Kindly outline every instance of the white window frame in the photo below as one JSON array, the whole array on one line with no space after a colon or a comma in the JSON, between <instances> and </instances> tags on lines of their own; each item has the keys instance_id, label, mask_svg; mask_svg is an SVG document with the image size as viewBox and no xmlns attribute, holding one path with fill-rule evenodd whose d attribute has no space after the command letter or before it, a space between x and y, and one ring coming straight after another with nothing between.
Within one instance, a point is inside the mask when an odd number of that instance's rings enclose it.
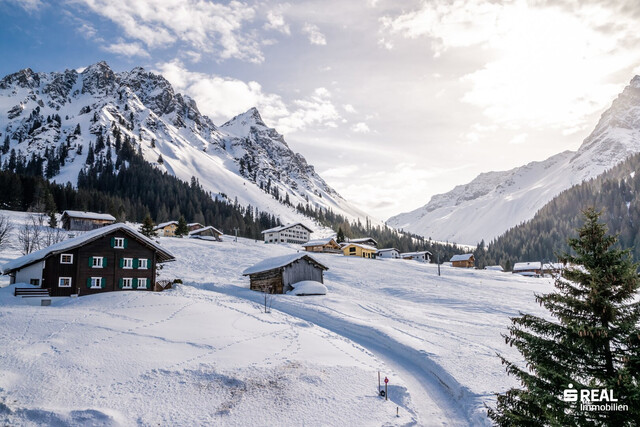
<instances>
[{"instance_id":1,"label":"white window frame","mask_svg":"<svg viewBox=\"0 0 640 427\"><path fill-rule=\"evenodd\" d=\"M92 257L92 268L103 268L104 261L104 257ZM97 264L96 262L99 260L99 261Z\"/></svg>"},{"instance_id":2,"label":"white window frame","mask_svg":"<svg viewBox=\"0 0 640 427\"><path fill-rule=\"evenodd\" d=\"M123 269L133 269L133 258L123 258Z\"/></svg>"},{"instance_id":3,"label":"white window frame","mask_svg":"<svg viewBox=\"0 0 640 427\"><path fill-rule=\"evenodd\" d=\"M149 259L141 258L139 259L138 260L138 269L148 269Z\"/></svg>"},{"instance_id":4,"label":"white window frame","mask_svg":"<svg viewBox=\"0 0 640 427\"><path fill-rule=\"evenodd\" d=\"M148 283L148 279L146 278L137 278L137 289L147 289ZM144 281L144 286L141 286L141 281Z\"/></svg>"},{"instance_id":5,"label":"white window frame","mask_svg":"<svg viewBox=\"0 0 640 427\"><path fill-rule=\"evenodd\" d=\"M122 289L133 289L133 278L122 278Z\"/></svg>"},{"instance_id":6,"label":"white window frame","mask_svg":"<svg viewBox=\"0 0 640 427\"><path fill-rule=\"evenodd\" d=\"M114 248L119 249L124 249L124 242L125 238L119 237L114 237Z\"/></svg>"},{"instance_id":7,"label":"white window frame","mask_svg":"<svg viewBox=\"0 0 640 427\"><path fill-rule=\"evenodd\" d=\"M60 264L73 264L73 254L66 254L64 253L60 255ZM70 258L69 262L65 262L63 261L63 257L70 257Z\"/></svg>"},{"instance_id":8,"label":"white window frame","mask_svg":"<svg viewBox=\"0 0 640 427\"><path fill-rule=\"evenodd\" d=\"M72 286L72 277L59 277L58 283L58 287L61 288L71 288ZM61 281L67 279L68 279L68 285L61 285Z\"/></svg>"},{"instance_id":9,"label":"white window frame","mask_svg":"<svg viewBox=\"0 0 640 427\"><path fill-rule=\"evenodd\" d=\"M91 284L90 289L101 289L102 287L102 277L91 277ZM96 279L97 281L97 286L96 283Z\"/></svg>"}]
</instances>

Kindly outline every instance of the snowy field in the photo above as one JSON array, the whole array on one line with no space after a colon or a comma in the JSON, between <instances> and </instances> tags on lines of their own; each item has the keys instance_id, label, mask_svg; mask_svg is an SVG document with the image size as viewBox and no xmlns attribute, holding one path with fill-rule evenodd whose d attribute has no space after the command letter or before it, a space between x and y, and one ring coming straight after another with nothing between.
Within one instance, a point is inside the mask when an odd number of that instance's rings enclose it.
<instances>
[{"instance_id":1,"label":"snowy field","mask_svg":"<svg viewBox=\"0 0 640 427\"><path fill-rule=\"evenodd\" d=\"M262 295L248 289L249 279L240 275L245 268L267 257L296 252L294 246L277 246L225 236L223 242L170 238L157 239L178 257L176 262L165 264L159 278L181 278L185 283L162 293L130 291L78 298L55 299L51 307L32 306L12 296L11 288L0 289L0 425L70 424L75 425L439 425L487 425L484 404L494 404L494 393L505 391L516 382L506 375L495 352L517 361L520 355L504 344L503 337L511 317L521 311L543 314L532 293L550 291L550 280L519 277L505 273L442 267L440 277L435 265L399 260L370 260L326 254L312 255L330 268L324 275L328 295L301 297L282 295L274 296L272 313L262 313ZM390 378L389 402L377 396L377 371ZM0 252L1 263L19 255L11 249Z\"/></svg>"}]
</instances>

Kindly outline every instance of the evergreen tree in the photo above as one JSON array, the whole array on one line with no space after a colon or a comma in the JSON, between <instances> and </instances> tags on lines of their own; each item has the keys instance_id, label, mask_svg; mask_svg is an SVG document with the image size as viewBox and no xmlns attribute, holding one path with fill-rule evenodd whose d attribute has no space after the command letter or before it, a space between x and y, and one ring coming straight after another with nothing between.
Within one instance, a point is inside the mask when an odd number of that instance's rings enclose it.
<instances>
[{"instance_id":1,"label":"evergreen tree","mask_svg":"<svg viewBox=\"0 0 640 427\"><path fill-rule=\"evenodd\" d=\"M6 154L9 150L10 146L10 141L8 133L5 137L2 147L2 154Z\"/></svg>"},{"instance_id":2,"label":"evergreen tree","mask_svg":"<svg viewBox=\"0 0 640 427\"><path fill-rule=\"evenodd\" d=\"M81 135L81 128L79 123L78 123L75 128L74 131L74 135Z\"/></svg>"},{"instance_id":3,"label":"evergreen tree","mask_svg":"<svg viewBox=\"0 0 640 427\"><path fill-rule=\"evenodd\" d=\"M640 417L640 303L634 301L640 285L636 266L632 262L628 251L612 248L618 238L607 234L606 226L598 222L600 214L591 207L583 212L585 223L578 231L579 237L567 240L575 255L564 254L560 258L569 265L555 283L557 291L544 295L536 295L537 300L555 317L554 321L527 314L512 319L509 334L504 336L507 343L516 347L525 358L528 371L501 357L508 373L517 377L522 385L522 389L513 388L498 397L497 408L488 412L491 419L499 426L526 425L599 425L618 426L633 425ZM585 411L580 409L581 402L566 402L560 398L567 387L575 390L602 389L612 390L619 404L628 405L628 411Z\"/></svg>"},{"instance_id":4,"label":"evergreen tree","mask_svg":"<svg viewBox=\"0 0 640 427\"><path fill-rule=\"evenodd\" d=\"M188 225L184 217L184 216L181 215L178 221L178 224L175 232L176 236L183 236L188 234L189 232Z\"/></svg>"},{"instance_id":5,"label":"evergreen tree","mask_svg":"<svg viewBox=\"0 0 640 427\"><path fill-rule=\"evenodd\" d=\"M144 219L140 229L139 231L144 235L147 237L152 237L156 236L156 232L154 230L155 225L150 215L148 214L147 214Z\"/></svg>"},{"instance_id":6,"label":"evergreen tree","mask_svg":"<svg viewBox=\"0 0 640 427\"><path fill-rule=\"evenodd\" d=\"M50 228L57 228L58 226L57 217L56 219L56 214L54 211L50 211L52 212L49 212L49 222L48 224Z\"/></svg>"},{"instance_id":7,"label":"evergreen tree","mask_svg":"<svg viewBox=\"0 0 640 427\"><path fill-rule=\"evenodd\" d=\"M337 233L336 241L337 243L341 243L345 241L345 238L344 233L341 227L339 227Z\"/></svg>"}]
</instances>

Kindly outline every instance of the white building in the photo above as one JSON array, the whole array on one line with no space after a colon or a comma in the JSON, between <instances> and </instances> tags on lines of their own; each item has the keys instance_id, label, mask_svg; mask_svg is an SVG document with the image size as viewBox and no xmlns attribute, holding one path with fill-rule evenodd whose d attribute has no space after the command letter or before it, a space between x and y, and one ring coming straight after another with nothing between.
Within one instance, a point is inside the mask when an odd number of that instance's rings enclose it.
<instances>
[{"instance_id":1,"label":"white building","mask_svg":"<svg viewBox=\"0 0 640 427\"><path fill-rule=\"evenodd\" d=\"M385 248L383 249L378 249L376 254L378 258L387 258L396 259L400 258L400 251L395 248Z\"/></svg>"},{"instance_id":2,"label":"white building","mask_svg":"<svg viewBox=\"0 0 640 427\"><path fill-rule=\"evenodd\" d=\"M413 252L401 253L400 256L402 259L411 260L415 260L421 262L430 262L432 255L432 253L428 251L420 251L416 252Z\"/></svg>"},{"instance_id":3,"label":"white building","mask_svg":"<svg viewBox=\"0 0 640 427\"><path fill-rule=\"evenodd\" d=\"M285 243L302 244L308 242L311 234L313 230L301 223L295 223L276 227L262 231L265 243Z\"/></svg>"}]
</instances>

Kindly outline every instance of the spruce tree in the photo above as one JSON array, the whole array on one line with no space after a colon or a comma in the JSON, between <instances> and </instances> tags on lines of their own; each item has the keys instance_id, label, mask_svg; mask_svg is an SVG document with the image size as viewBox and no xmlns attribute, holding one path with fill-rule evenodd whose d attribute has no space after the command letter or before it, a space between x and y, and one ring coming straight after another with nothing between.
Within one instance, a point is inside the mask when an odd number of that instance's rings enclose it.
<instances>
[{"instance_id":1,"label":"spruce tree","mask_svg":"<svg viewBox=\"0 0 640 427\"><path fill-rule=\"evenodd\" d=\"M144 219L140 229L140 232L145 236L150 238L156 236L156 232L154 230L155 225L150 215L148 214L147 214Z\"/></svg>"},{"instance_id":2,"label":"spruce tree","mask_svg":"<svg viewBox=\"0 0 640 427\"><path fill-rule=\"evenodd\" d=\"M614 248L617 238L607 234L606 226L598 222L600 214L591 207L583 212L585 223L578 231L578 237L567 240L575 255L564 254L560 258L567 266L555 283L556 291L545 295L536 295L537 301L548 310L554 319L550 320L527 314L512 319L508 335L504 335L506 342L519 350L526 362L526 369L501 357L508 373L517 377L522 385L521 389L513 388L498 397L496 410L488 409L489 417L499 426L550 425L597 425L618 426L633 425L640 417L640 303L635 301L640 283L637 272L637 265L633 264L628 251ZM580 408L581 402L565 402L562 398L564 390L570 388L577 390L605 389L612 391L619 405L627 405L629 411L585 411Z\"/></svg>"},{"instance_id":3,"label":"spruce tree","mask_svg":"<svg viewBox=\"0 0 640 427\"><path fill-rule=\"evenodd\" d=\"M175 232L176 236L183 236L188 234L189 232L188 225L183 215L181 215L178 221L178 224Z\"/></svg>"},{"instance_id":4,"label":"spruce tree","mask_svg":"<svg viewBox=\"0 0 640 427\"><path fill-rule=\"evenodd\" d=\"M341 227L339 227L337 233L336 241L337 243L341 243L345 241L345 238L344 233Z\"/></svg>"}]
</instances>

